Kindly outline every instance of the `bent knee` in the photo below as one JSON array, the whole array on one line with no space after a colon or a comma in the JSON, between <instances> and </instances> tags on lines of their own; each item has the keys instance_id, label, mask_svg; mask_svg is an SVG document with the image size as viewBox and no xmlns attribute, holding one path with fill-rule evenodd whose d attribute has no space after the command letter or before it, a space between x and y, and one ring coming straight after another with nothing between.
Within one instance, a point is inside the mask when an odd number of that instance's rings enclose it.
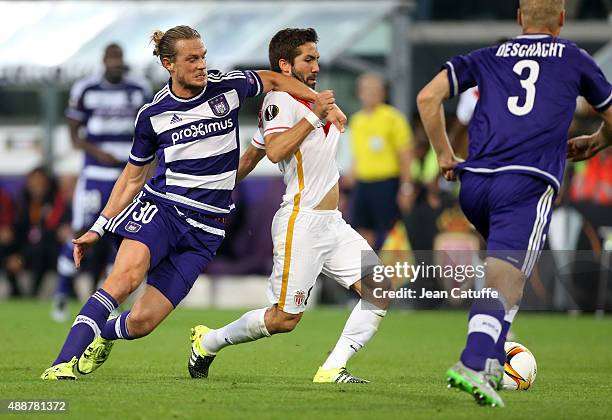
<instances>
[{"instance_id":1,"label":"bent knee","mask_svg":"<svg viewBox=\"0 0 612 420\"><path fill-rule=\"evenodd\" d=\"M119 302L121 302L127 298L132 292L138 288L143 279L141 275L136 270L129 270L131 271L119 272L112 271L104 283L103 288L115 298Z\"/></svg>"}]
</instances>

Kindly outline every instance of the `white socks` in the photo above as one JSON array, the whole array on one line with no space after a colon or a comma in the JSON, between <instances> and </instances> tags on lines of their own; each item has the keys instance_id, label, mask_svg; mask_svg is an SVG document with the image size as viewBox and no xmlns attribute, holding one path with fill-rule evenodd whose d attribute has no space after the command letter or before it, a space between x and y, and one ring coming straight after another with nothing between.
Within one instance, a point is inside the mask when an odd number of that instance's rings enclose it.
<instances>
[{"instance_id":1,"label":"white socks","mask_svg":"<svg viewBox=\"0 0 612 420\"><path fill-rule=\"evenodd\" d=\"M244 314L237 320L217 330L212 330L203 337L202 344L206 351L213 354L228 346L257 340L261 338L270 336L265 325L264 316L267 308L264 308L250 311Z\"/></svg>"},{"instance_id":2,"label":"white socks","mask_svg":"<svg viewBox=\"0 0 612 420\"><path fill-rule=\"evenodd\" d=\"M325 369L345 367L349 359L371 339L376 332L381 321L386 314L386 310L381 310L366 301L360 300L351 313L347 321L340 337L334 349L322 366ZM202 344L206 351L213 354L228 346L257 340L270 335L265 325L264 318L267 308L249 311L235 321L217 330L212 330L203 337Z\"/></svg>"},{"instance_id":3,"label":"white socks","mask_svg":"<svg viewBox=\"0 0 612 420\"><path fill-rule=\"evenodd\" d=\"M327 369L345 367L349 359L371 339L376 332L381 321L386 314L385 310L378 309L377 307L361 299L354 308L347 321L340 337L334 349L322 366L323 369Z\"/></svg>"}]
</instances>

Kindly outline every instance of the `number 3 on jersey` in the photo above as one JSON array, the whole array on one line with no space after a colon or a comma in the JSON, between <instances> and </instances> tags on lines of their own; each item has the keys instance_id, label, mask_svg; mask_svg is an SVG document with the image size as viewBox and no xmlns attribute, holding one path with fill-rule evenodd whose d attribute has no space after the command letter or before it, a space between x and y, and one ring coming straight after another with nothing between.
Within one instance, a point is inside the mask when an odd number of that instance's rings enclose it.
<instances>
[{"instance_id":1,"label":"number 3 on jersey","mask_svg":"<svg viewBox=\"0 0 612 420\"><path fill-rule=\"evenodd\" d=\"M527 75L526 79L521 79L520 82L522 87L526 92L525 103L519 107L519 96L512 96L508 98L507 105L510 112L515 115L519 116L523 116L527 114L532 110L534 103L536 91L535 84L538 78L540 69L538 62L531 60L522 60L514 64L513 71L520 76L522 75L524 69L528 69Z\"/></svg>"},{"instance_id":2,"label":"number 3 on jersey","mask_svg":"<svg viewBox=\"0 0 612 420\"><path fill-rule=\"evenodd\" d=\"M143 206L139 210L139 212L133 212L132 217L134 221L143 223L144 224L148 224L154 217L158 210L157 206L149 202L145 202Z\"/></svg>"}]
</instances>

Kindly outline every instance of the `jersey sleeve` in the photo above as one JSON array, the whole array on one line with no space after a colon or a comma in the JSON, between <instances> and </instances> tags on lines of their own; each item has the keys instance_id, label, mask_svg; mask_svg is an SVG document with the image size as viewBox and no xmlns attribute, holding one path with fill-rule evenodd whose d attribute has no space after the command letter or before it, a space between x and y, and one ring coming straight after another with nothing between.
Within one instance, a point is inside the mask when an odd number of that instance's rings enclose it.
<instances>
[{"instance_id":1,"label":"jersey sleeve","mask_svg":"<svg viewBox=\"0 0 612 420\"><path fill-rule=\"evenodd\" d=\"M156 148L157 148L156 136L151 125L150 119L139 114L137 117L136 122L133 142L129 157L129 162L134 165L138 166L142 166L147 164L154 160Z\"/></svg>"},{"instance_id":2,"label":"jersey sleeve","mask_svg":"<svg viewBox=\"0 0 612 420\"><path fill-rule=\"evenodd\" d=\"M65 111L65 116L70 119L82 122L86 121L88 117L88 113L84 106L83 99L84 94L86 85L82 82L76 82L72 87L70 93L68 102L68 106Z\"/></svg>"},{"instance_id":3,"label":"jersey sleeve","mask_svg":"<svg viewBox=\"0 0 612 420\"><path fill-rule=\"evenodd\" d=\"M452 58L444 64L443 69L447 69L447 74L450 90L450 96L453 97L476 85L477 85L476 78L474 72L474 65L475 53L471 53L463 56L456 56Z\"/></svg>"},{"instance_id":4,"label":"jersey sleeve","mask_svg":"<svg viewBox=\"0 0 612 420\"><path fill-rule=\"evenodd\" d=\"M605 111L612 103L612 86L608 81L602 71L590 55L581 49L582 61L580 68L581 72L580 89L580 95L584 97L587 101L596 111L601 112Z\"/></svg>"},{"instance_id":5,"label":"jersey sleeve","mask_svg":"<svg viewBox=\"0 0 612 420\"><path fill-rule=\"evenodd\" d=\"M265 150L265 144L261 129L259 128L257 129L256 129L252 136L251 141L251 145L256 148L258 149Z\"/></svg>"},{"instance_id":6,"label":"jersey sleeve","mask_svg":"<svg viewBox=\"0 0 612 420\"><path fill-rule=\"evenodd\" d=\"M243 71L234 71L227 73L223 76L226 80L231 81L237 90L241 99L248 97L252 97L260 95L263 91L263 84L259 75L255 71L249 70Z\"/></svg>"},{"instance_id":7,"label":"jersey sleeve","mask_svg":"<svg viewBox=\"0 0 612 420\"><path fill-rule=\"evenodd\" d=\"M296 100L286 93L282 92L270 92L265 98L262 107L261 118L263 133L264 137L271 134L283 132L291 128L297 123L296 118Z\"/></svg>"}]
</instances>

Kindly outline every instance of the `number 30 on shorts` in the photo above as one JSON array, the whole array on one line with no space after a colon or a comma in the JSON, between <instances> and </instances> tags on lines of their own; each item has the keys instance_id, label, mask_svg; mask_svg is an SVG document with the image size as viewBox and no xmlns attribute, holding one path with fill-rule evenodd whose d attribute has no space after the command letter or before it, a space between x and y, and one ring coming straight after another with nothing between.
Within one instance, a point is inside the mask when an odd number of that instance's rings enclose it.
<instances>
[{"instance_id":1,"label":"number 30 on shorts","mask_svg":"<svg viewBox=\"0 0 612 420\"><path fill-rule=\"evenodd\" d=\"M149 202L145 202L143 206L137 211L133 212L132 219L136 222L140 222L144 224L148 224L153 218L158 211L158 209L156 205Z\"/></svg>"}]
</instances>

